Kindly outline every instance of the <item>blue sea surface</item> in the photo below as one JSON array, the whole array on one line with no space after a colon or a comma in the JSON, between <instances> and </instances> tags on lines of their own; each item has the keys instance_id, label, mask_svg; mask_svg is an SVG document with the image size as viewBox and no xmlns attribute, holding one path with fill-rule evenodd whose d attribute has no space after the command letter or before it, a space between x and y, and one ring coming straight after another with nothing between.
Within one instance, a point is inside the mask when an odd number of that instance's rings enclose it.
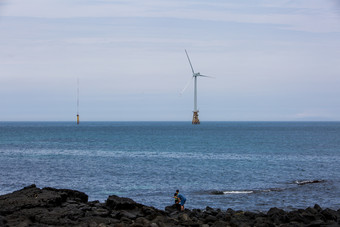
<instances>
[{"instance_id":1,"label":"blue sea surface","mask_svg":"<svg viewBox=\"0 0 340 227\"><path fill-rule=\"evenodd\" d=\"M110 194L131 198L140 203L162 209L173 203L173 195L176 189L187 197L186 209L203 208L207 206L224 209L231 208L236 210L265 211L272 207L278 207L287 210L303 208L317 204L324 208L340 209L340 122L204 122L199 125L193 125L189 122L81 122L80 126L72 122L0 122L0 194L6 194L32 184L42 187L50 187L74 189L87 193L90 201L97 200L104 202Z\"/></svg>"}]
</instances>

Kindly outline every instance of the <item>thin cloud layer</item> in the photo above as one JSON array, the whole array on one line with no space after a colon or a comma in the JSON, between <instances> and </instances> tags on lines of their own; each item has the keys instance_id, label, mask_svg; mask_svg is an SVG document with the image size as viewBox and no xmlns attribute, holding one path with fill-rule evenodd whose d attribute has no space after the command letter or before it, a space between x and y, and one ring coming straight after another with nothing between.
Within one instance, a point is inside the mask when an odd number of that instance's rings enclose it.
<instances>
[{"instance_id":1,"label":"thin cloud layer","mask_svg":"<svg viewBox=\"0 0 340 227\"><path fill-rule=\"evenodd\" d=\"M129 0L123 1L86 1L42 0L24 1L16 0L8 2L7 9L3 16L26 17L49 18L82 18L105 17L115 18L120 17L127 18L131 17L154 18L170 18L192 20L200 20L243 23L270 24L279 26L283 29L312 32L340 32L338 9L334 1L307 0L301 1L255 1L237 1L226 3L219 1L167 1L150 0L146 1Z\"/></svg>"}]
</instances>

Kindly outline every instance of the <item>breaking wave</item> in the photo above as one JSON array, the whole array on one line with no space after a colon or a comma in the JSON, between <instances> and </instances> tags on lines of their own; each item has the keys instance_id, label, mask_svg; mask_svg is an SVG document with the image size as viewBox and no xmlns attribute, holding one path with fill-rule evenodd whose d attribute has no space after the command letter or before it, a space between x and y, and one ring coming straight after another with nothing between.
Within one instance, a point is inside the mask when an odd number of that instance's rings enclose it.
<instances>
[{"instance_id":1,"label":"breaking wave","mask_svg":"<svg viewBox=\"0 0 340 227\"><path fill-rule=\"evenodd\" d=\"M319 183L323 183L326 181L324 180L305 180L299 181L297 180L293 182L298 185L312 184Z\"/></svg>"},{"instance_id":2,"label":"breaking wave","mask_svg":"<svg viewBox=\"0 0 340 227\"><path fill-rule=\"evenodd\" d=\"M282 191L292 189L293 187L291 186L286 186L288 187L280 188L272 188L266 189L248 190L217 190L209 191L208 193L212 195L218 195L237 194L249 194L256 193L275 192ZM293 182L293 184L294 184L299 186L309 184L323 183L327 181L323 180L297 180ZM292 183L287 184L289 185L289 184L291 185Z\"/></svg>"},{"instance_id":3,"label":"breaking wave","mask_svg":"<svg viewBox=\"0 0 340 227\"><path fill-rule=\"evenodd\" d=\"M263 192L280 191L284 189L277 188L273 188L271 189L255 190L233 190L217 191L219 190L214 191L210 191L210 194L215 195L219 195L236 194L246 194L259 193Z\"/></svg>"},{"instance_id":4,"label":"breaking wave","mask_svg":"<svg viewBox=\"0 0 340 227\"><path fill-rule=\"evenodd\" d=\"M210 194L216 195L231 194L250 194L255 192L251 190L233 190L231 191L211 191Z\"/></svg>"}]
</instances>

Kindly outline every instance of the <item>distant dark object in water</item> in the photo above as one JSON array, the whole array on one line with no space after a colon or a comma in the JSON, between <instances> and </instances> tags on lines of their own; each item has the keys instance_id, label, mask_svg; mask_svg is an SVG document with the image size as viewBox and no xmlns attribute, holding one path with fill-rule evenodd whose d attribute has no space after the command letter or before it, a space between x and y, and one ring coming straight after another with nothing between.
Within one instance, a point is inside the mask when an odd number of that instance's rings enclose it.
<instances>
[{"instance_id":1,"label":"distant dark object in water","mask_svg":"<svg viewBox=\"0 0 340 227\"><path fill-rule=\"evenodd\" d=\"M211 191L210 194L215 195L223 195L224 194L223 191L219 191L215 190L216 191Z\"/></svg>"},{"instance_id":2,"label":"distant dark object in water","mask_svg":"<svg viewBox=\"0 0 340 227\"><path fill-rule=\"evenodd\" d=\"M311 184L318 183L323 183L327 181L324 180L307 180L303 181L295 181L294 183L298 184L299 185Z\"/></svg>"}]
</instances>

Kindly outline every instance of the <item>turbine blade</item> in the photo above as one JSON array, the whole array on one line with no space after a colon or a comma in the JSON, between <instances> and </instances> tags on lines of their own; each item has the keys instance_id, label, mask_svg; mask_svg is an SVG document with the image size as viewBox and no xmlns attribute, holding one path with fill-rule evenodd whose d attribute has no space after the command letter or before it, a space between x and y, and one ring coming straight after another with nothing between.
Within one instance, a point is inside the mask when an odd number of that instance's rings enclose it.
<instances>
[{"instance_id":1,"label":"turbine blade","mask_svg":"<svg viewBox=\"0 0 340 227\"><path fill-rule=\"evenodd\" d=\"M216 78L214 77L208 76L200 74L199 76L211 78Z\"/></svg>"},{"instance_id":2,"label":"turbine blade","mask_svg":"<svg viewBox=\"0 0 340 227\"><path fill-rule=\"evenodd\" d=\"M191 78L187 83L180 93L180 97L182 95L191 83L193 78L192 76Z\"/></svg>"},{"instance_id":3,"label":"turbine blade","mask_svg":"<svg viewBox=\"0 0 340 227\"><path fill-rule=\"evenodd\" d=\"M188 60L192 70L192 73L195 74L194 70L189 57L187 51L185 50Z\"/></svg>"}]
</instances>

